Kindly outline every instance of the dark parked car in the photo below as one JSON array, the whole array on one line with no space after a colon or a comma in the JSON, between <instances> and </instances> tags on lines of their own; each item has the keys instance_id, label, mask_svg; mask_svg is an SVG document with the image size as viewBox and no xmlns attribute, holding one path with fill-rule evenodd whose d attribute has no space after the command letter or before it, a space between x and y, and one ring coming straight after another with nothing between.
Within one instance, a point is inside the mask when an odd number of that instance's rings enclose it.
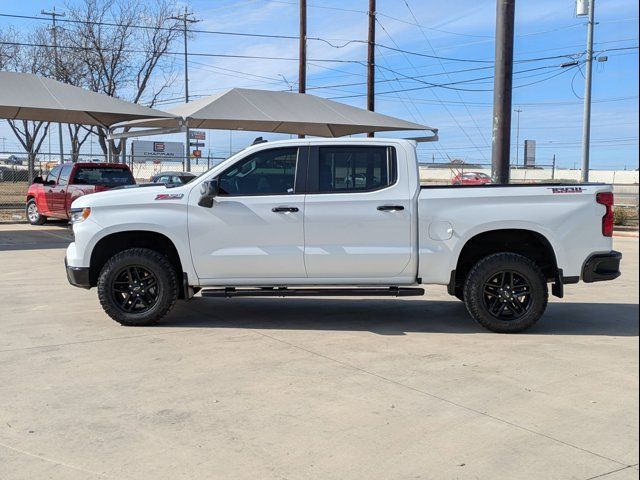
<instances>
[{"instance_id":1,"label":"dark parked car","mask_svg":"<svg viewBox=\"0 0 640 480\"><path fill-rule=\"evenodd\" d=\"M11 155L3 162L7 165L23 165L23 160L18 157L14 155Z\"/></svg>"},{"instance_id":2,"label":"dark parked car","mask_svg":"<svg viewBox=\"0 0 640 480\"><path fill-rule=\"evenodd\" d=\"M180 185L188 183L197 176L189 172L181 172L165 171L163 172L159 172L154 175L150 178L150 183L158 183L176 185Z\"/></svg>"}]
</instances>

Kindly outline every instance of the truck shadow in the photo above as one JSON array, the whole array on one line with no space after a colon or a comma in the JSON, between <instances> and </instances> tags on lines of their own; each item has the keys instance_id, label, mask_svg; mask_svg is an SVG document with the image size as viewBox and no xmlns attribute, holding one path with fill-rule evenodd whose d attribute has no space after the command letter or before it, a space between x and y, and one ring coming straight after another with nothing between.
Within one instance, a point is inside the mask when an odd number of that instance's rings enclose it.
<instances>
[{"instance_id":1,"label":"truck shadow","mask_svg":"<svg viewBox=\"0 0 640 480\"><path fill-rule=\"evenodd\" d=\"M368 331L382 335L403 335L410 332L423 333L489 333L470 318L464 305L457 301L402 300L378 299L263 299L218 299L197 297L188 302L179 302L176 307L158 326L165 327L311 330L342 331ZM540 321L525 333L537 335L577 335L638 336L638 318L639 308L637 304L558 303L550 303L546 313Z\"/></svg>"}]
</instances>

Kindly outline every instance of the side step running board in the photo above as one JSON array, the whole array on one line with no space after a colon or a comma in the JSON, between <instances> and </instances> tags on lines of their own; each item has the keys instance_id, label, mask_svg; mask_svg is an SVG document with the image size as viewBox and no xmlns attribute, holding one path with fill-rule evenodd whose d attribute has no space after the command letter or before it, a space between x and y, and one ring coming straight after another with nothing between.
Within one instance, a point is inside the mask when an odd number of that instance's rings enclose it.
<instances>
[{"instance_id":1,"label":"side step running board","mask_svg":"<svg viewBox=\"0 0 640 480\"><path fill-rule=\"evenodd\" d=\"M358 288L289 288L285 287L245 288L239 288L227 287L229 288L203 289L201 293L203 297L302 297L367 296L371 297L382 296L400 297L413 296L422 296L426 291L422 288L405 288L399 287L377 288L370 288L366 287Z\"/></svg>"}]
</instances>

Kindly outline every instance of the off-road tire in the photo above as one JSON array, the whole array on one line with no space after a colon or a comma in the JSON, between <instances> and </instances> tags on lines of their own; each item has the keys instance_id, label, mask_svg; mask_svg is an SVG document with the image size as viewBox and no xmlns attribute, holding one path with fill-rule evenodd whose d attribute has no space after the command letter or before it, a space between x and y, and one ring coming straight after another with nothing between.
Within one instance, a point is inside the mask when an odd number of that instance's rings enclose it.
<instances>
[{"instance_id":1,"label":"off-road tire","mask_svg":"<svg viewBox=\"0 0 640 480\"><path fill-rule=\"evenodd\" d=\"M516 333L524 330L536 323L546 310L548 299L548 288L546 279L540 268L530 259L521 255L503 252L490 255L478 261L468 274L464 286L464 299L467 309L474 320L487 329L499 333ZM512 319L498 318L490 312L487 304L490 297L486 297L485 288L490 280L505 271L510 272L527 281L530 293L528 306L520 317Z\"/></svg>"},{"instance_id":2,"label":"off-road tire","mask_svg":"<svg viewBox=\"0 0 640 480\"><path fill-rule=\"evenodd\" d=\"M125 326L149 326L155 324L169 312L175 303L178 296L178 284L177 273L167 257L153 250L142 248L132 248L118 253L109 259L103 267L98 278L97 287L99 300L104 310L112 319ZM157 297L154 304L147 310L141 313L136 313L125 310L116 299L116 293L114 282L123 269L133 266L139 267L153 273L157 282Z\"/></svg>"},{"instance_id":3,"label":"off-road tire","mask_svg":"<svg viewBox=\"0 0 640 480\"><path fill-rule=\"evenodd\" d=\"M37 205L35 199L31 198L27 202L25 209L25 214L28 221L31 225L44 225L47 221L47 217L41 214L38 210ZM28 211L31 209L35 209L36 213L37 213L35 217Z\"/></svg>"}]
</instances>

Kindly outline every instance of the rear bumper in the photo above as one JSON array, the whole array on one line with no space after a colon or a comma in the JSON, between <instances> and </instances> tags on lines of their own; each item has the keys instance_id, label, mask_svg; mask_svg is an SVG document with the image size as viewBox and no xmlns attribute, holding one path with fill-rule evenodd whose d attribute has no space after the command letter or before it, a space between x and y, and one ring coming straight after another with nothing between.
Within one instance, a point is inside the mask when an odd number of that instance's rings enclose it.
<instances>
[{"instance_id":1,"label":"rear bumper","mask_svg":"<svg viewBox=\"0 0 640 480\"><path fill-rule=\"evenodd\" d=\"M593 254L585 263L582 272L582 278L585 283L591 283L595 282L613 280L617 278L621 275L620 268L620 263L622 256L621 252L612 251L607 253Z\"/></svg>"},{"instance_id":2,"label":"rear bumper","mask_svg":"<svg viewBox=\"0 0 640 480\"><path fill-rule=\"evenodd\" d=\"M73 267L68 265L66 257L65 258L65 265L67 277L68 280L71 285L82 288L89 289L91 288L89 277L89 267Z\"/></svg>"}]
</instances>

